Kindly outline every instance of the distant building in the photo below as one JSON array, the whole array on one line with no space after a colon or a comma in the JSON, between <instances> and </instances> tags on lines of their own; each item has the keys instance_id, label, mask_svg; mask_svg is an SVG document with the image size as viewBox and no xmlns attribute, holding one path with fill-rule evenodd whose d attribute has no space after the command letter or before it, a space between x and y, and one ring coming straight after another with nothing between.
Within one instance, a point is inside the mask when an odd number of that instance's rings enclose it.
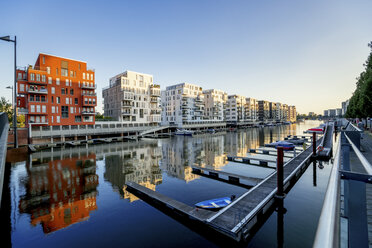
<instances>
[{"instance_id":1,"label":"distant building","mask_svg":"<svg viewBox=\"0 0 372 248\"><path fill-rule=\"evenodd\" d=\"M208 89L210 90L205 90L203 91L205 108L204 109L204 116L206 120L224 121L224 111L227 99L227 93L223 91L214 89Z\"/></svg>"},{"instance_id":2,"label":"distant building","mask_svg":"<svg viewBox=\"0 0 372 248\"><path fill-rule=\"evenodd\" d=\"M342 108L337 108L336 111L336 116L338 117L342 117Z\"/></svg>"},{"instance_id":3,"label":"distant building","mask_svg":"<svg viewBox=\"0 0 372 248\"><path fill-rule=\"evenodd\" d=\"M114 120L126 123L138 123L143 125L154 126L158 125L161 121L160 92L160 86L153 83L153 76L146 74L130 71L126 71L115 76L110 79L109 86L103 89L104 109L104 115L108 117L112 117Z\"/></svg>"},{"instance_id":4,"label":"distant building","mask_svg":"<svg viewBox=\"0 0 372 248\"><path fill-rule=\"evenodd\" d=\"M329 109L328 112L329 110L329 115L327 116L332 117L336 117L337 113L336 115L336 109Z\"/></svg>"},{"instance_id":5,"label":"distant building","mask_svg":"<svg viewBox=\"0 0 372 248\"><path fill-rule=\"evenodd\" d=\"M294 106L289 106L288 109L289 107L288 113L289 111L289 121L292 122L296 122L297 118L297 116L296 107Z\"/></svg>"},{"instance_id":6,"label":"distant building","mask_svg":"<svg viewBox=\"0 0 372 248\"><path fill-rule=\"evenodd\" d=\"M204 98L202 87L194 84L186 83L182 83L176 85L168 86L164 92L163 90L161 97L163 114L162 115L162 125L176 124L179 128L186 124L200 122L204 121L204 113L205 109Z\"/></svg>"},{"instance_id":7,"label":"distant building","mask_svg":"<svg viewBox=\"0 0 372 248\"><path fill-rule=\"evenodd\" d=\"M260 100L259 102L258 100L258 108L259 106L258 116L260 121L265 121L269 119L270 119L270 102L264 100Z\"/></svg>"},{"instance_id":8,"label":"distant building","mask_svg":"<svg viewBox=\"0 0 372 248\"><path fill-rule=\"evenodd\" d=\"M324 117L328 117L329 115L329 110L324 110L324 114L323 115Z\"/></svg>"},{"instance_id":9,"label":"distant building","mask_svg":"<svg viewBox=\"0 0 372 248\"><path fill-rule=\"evenodd\" d=\"M256 99L252 98L246 98L245 103L246 101L245 110L245 114L244 112L245 118L246 120L251 121L257 121L258 119L258 102Z\"/></svg>"},{"instance_id":10,"label":"distant building","mask_svg":"<svg viewBox=\"0 0 372 248\"><path fill-rule=\"evenodd\" d=\"M234 123L241 122L245 121L246 117L245 116L246 112L245 109L246 101L246 97L239 95L229 95L227 100L225 113L226 121L227 122Z\"/></svg>"},{"instance_id":11,"label":"distant building","mask_svg":"<svg viewBox=\"0 0 372 248\"><path fill-rule=\"evenodd\" d=\"M342 102L341 106L342 104L342 115L344 116L346 114L349 103L349 100L345 100L347 101Z\"/></svg>"}]
</instances>

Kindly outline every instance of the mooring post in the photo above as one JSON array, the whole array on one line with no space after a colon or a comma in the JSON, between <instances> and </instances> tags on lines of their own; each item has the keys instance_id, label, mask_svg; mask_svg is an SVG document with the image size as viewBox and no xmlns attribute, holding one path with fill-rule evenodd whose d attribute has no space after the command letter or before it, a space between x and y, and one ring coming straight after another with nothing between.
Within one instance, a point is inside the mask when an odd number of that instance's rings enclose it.
<instances>
[{"instance_id":1,"label":"mooring post","mask_svg":"<svg viewBox=\"0 0 372 248\"><path fill-rule=\"evenodd\" d=\"M313 156L316 156L316 134L317 133L313 132Z\"/></svg>"},{"instance_id":2,"label":"mooring post","mask_svg":"<svg viewBox=\"0 0 372 248\"><path fill-rule=\"evenodd\" d=\"M284 157L283 147L279 147L278 145L277 150L277 190L276 197L279 198L284 198L285 194L284 196L283 181L283 155Z\"/></svg>"}]
</instances>

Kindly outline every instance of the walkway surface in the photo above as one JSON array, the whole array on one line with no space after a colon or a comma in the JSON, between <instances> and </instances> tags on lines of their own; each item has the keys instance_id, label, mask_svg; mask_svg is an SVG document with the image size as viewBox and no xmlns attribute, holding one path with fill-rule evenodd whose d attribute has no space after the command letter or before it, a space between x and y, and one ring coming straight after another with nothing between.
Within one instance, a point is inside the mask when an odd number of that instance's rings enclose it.
<instances>
[{"instance_id":1,"label":"walkway surface","mask_svg":"<svg viewBox=\"0 0 372 248\"><path fill-rule=\"evenodd\" d=\"M366 197L367 207L366 205L368 224L368 233L369 247L371 247L372 248L372 184L366 184ZM372 133L365 131L363 137L363 139L361 139L361 151L362 153L369 162L371 165L372 163Z\"/></svg>"}]
</instances>

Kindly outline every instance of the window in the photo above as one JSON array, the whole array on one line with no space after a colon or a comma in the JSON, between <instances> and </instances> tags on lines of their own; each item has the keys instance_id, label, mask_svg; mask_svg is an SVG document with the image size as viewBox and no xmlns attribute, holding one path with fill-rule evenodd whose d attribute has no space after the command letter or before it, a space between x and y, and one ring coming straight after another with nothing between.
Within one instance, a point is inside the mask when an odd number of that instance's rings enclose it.
<instances>
[{"instance_id":1,"label":"window","mask_svg":"<svg viewBox=\"0 0 372 248\"><path fill-rule=\"evenodd\" d=\"M61 106L61 110L62 118L68 118L68 106Z\"/></svg>"},{"instance_id":2,"label":"window","mask_svg":"<svg viewBox=\"0 0 372 248\"><path fill-rule=\"evenodd\" d=\"M42 75L42 82L46 82L46 76L44 75Z\"/></svg>"},{"instance_id":3,"label":"window","mask_svg":"<svg viewBox=\"0 0 372 248\"><path fill-rule=\"evenodd\" d=\"M75 122L81 122L81 116L75 116Z\"/></svg>"},{"instance_id":4,"label":"window","mask_svg":"<svg viewBox=\"0 0 372 248\"><path fill-rule=\"evenodd\" d=\"M91 79L92 81L93 79L93 74L90 75Z\"/></svg>"},{"instance_id":5,"label":"window","mask_svg":"<svg viewBox=\"0 0 372 248\"><path fill-rule=\"evenodd\" d=\"M18 79L22 79L22 73L18 73Z\"/></svg>"},{"instance_id":6,"label":"window","mask_svg":"<svg viewBox=\"0 0 372 248\"><path fill-rule=\"evenodd\" d=\"M60 79L58 78L56 78L56 85L60 85Z\"/></svg>"},{"instance_id":7,"label":"window","mask_svg":"<svg viewBox=\"0 0 372 248\"><path fill-rule=\"evenodd\" d=\"M51 123L54 123L54 116L51 116Z\"/></svg>"},{"instance_id":8,"label":"window","mask_svg":"<svg viewBox=\"0 0 372 248\"><path fill-rule=\"evenodd\" d=\"M72 89L70 89L70 95L74 95L74 90Z\"/></svg>"},{"instance_id":9,"label":"window","mask_svg":"<svg viewBox=\"0 0 372 248\"><path fill-rule=\"evenodd\" d=\"M68 70L64 68L61 68L61 76L63 76L67 77L68 75Z\"/></svg>"},{"instance_id":10,"label":"window","mask_svg":"<svg viewBox=\"0 0 372 248\"><path fill-rule=\"evenodd\" d=\"M45 68L47 69L47 73L50 74L50 67Z\"/></svg>"},{"instance_id":11,"label":"window","mask_svg":"<svg viewBox=\"0 0 372 248\"><path fill-rule=\"evenodd\" d=\"M42 59L43 64L45 64L45 56L43 56Z\"/></svg>"},{"instance_id":12,"label":"window","mask_svg":"<svg viewBox=\"0 0 372 248\"><path fill-rule=\"evenodd\" d=\"M46 105L42 105L42 113L46 113Z\"/></svg>"},{"instance_id":13,"label":"window","mask_svg":"<svg viewBox=\"0 0 372 248\"><path fill-rule=\"evenodd\" d=\"M78 98L75 98L75 105L79 104L78 103Z\"/></svg>"},{"instance_id":14,"label":"window","mask_svg":"<svg viewBox=\"0 0 372 248\"><path fill-rule=\"evenodd\" d=\"M60 104L60 97L57 97L56 100L57 104Z\"/></svg>"},{"instance_id":15,"label":"window","mask_svg":"<svg viewBox=\"0 0 372 248\"><path fill-rule=\"evenodd\" d=\"M52 84L52 78L50 77L48 77L48 83L51 84Z\"/></svg>"},{"instance_id":16,"label":"window","mask_svg":"<svg viewBox=\"0 0 372 248\"><path fill-rule=\"evenodd\" d=\"M30 75L30 80L34 81L35 79L35 75L36 74L32 73Z\"/></svg>"},{"instance_id":17,"label":"window","mask_svg":"<svg viewBox=\"0 0 372 248\"><path fill-rule=\"evenodd\" d=\"M20 91L24 91L24 84L20 84Z\"/></svg>"},{"instance_id":18,"label":"window","mask_svg":"<svg viewBox=\"0 0 372 248\"><path fill-rule=\"evenodd\" d=\"M35 105L31 105L31 109L30 110L31 112L35 112Z\"/></svg>"},{"instance_id":19,"label":"window","mask_svg":"<svg viewBox=\"0 0 372 248\"><path fill-rule=\"evenodd\" d=\"M55 113L55 106L52 106L51 108L51 112L54 113Z\"/></svg>"},{"instance_id":20,"label":"window","mask_svg":"<svg viewBox=\"0 0 372 248\"><path fill-rule=\"evenodd\" d=\"M70 113L73 114L74 112L74 108L72 107L70 107Z\"/></svg>"},{"instance_id":21,"label":"window","mask_svg":"<svg viewBox=\"0 0 372 248\"><path fill-rule=\"evenodd\" d=\"M66 79L66 86L69 86L69 81L70 80Z\"/></svg>"},{"instance_id":22,"label":"window","mask_svg":"<svg viewBox=\"0 0 372 248\"><path fill-rule=\"evenodd\" d=\"M41 108L40 105L36 105L36 112L40 113L41 112Z\"/></svg>"},{"instance_id":23,"label":"window","mask_svg":"<svg viewBox=\"0 0 372 248\"><path fill-rule=\"evenodd\" d=\"M57 116L57 123L60 123L60 116Z\"/></svg>"},{"instance_id":24,"label":"window","mask_svg":"<svg viewBox=\"0 0 372 248\"><path fill-rule=\"evenodd\" d=\"M54 103L54 98L55 97L51 96L51 103Z\"/></svg>"},{"instance_id":25,"label":"window","mask_svg":"<svg viewBox=\"0 0 372 248\"><path fill-rule=\"evenodd\" d=\"M69 98L67 98L65 100L67 105L68 103L69 105Z\"/></svg>"},{"instance_id":26,"label":"window","mask_svg":"<svg viewBox=\"0 0 372 248\"><path fill-rule=\"evenodd\" d=\"M55 87L51 87L51 93L54 94L55 94Z\"/></svg>"},{"instance_id":27,"label":"window","mask_svg":"<svg viewBox=\"0 0 372 248\"><path fill-rule=\"evenodd\" d=\"M36 81L40 81L40 74L36 74Z\"/></svg>"},{"instance_id":28,"label":"window","mask_svg":"<svg viewBox=\"0 0 372 248\"><path fill-rule=\"evenodd\" d=\"M65 95L65 88L62 88L61 90L61 94L64 95Z\"/></svg>"},{"instance_id":29,"label":"window","mask_svg":"<svg viewBox=\"0 0 372 248\"><path fill-rule=\"evenodd\" d=\"M46 98L43 94L43 96L41 96L41 102L46 102Z\"/></svg>"},{"instance_id":30,"label":"window","mask_svg":"<svg viewBox=\"0 0 372 248\"><path fill-rule=\"evenodd\" d=\"M30 95L30 101L34 101L34 95Z\"/></svg>"},{"instance_id":31,"label":"window","mask_svg":"<svg viewBox=\"0 0 372 248\"><path fill-rule=\"evenodd\" d=\"M85 79L85 73L83 73L83 79Z\"/></svg>"},{"instance_id":32,"label":"window","mask_svg":"<svg viewBox=\"0 0 372 248\"><path fill-rule=\"evenodd\" d=\"M56 75L58 75L58 68L56 68Z\"/></svg>"},{"instance_id":33,"label":"window","mask_svg":"<svg viewBox=\"0 0 372 248\"><path fill-rule=\"evenodd\" d=\"M74 75L73 71L70 71L70 77L73 77Z\"/></svg>"}]
</instances>

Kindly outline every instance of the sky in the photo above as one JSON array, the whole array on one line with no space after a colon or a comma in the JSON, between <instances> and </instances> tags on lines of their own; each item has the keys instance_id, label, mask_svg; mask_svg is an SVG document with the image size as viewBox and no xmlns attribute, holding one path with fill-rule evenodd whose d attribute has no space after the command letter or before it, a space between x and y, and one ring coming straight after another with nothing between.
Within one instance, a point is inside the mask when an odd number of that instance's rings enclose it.
<instances>
[{"instance_id":1,"label":"sky","mask_svg":"<svg viewBox=\"0 0 372 248\"><path fill-rule=\"evenodd\" d=\"M162 89L170 85L186 82L197 84L206 89L214 88L223 90L230 94L237 94L258 99L295 105L299 113L315 112L321 114L324 109L341 108L341 102L351 97L358 76L364 69L363 64L371 51L367 45L372 39L372 1L368 0L313 0L309 1L287 0L248 0L240 1L198 0L98 1L81 1L77 0L49 1L0 0L0 36L17 35L17 66L34 65L39 52L88 62L88 67L95 68L98 100L97 111L102 112L102 88L108 86L109 78L127 70L154 75L154 83L160 84ZM11 91L5 87L14 83L13 44L0 40L0 95L11 100Z\"/></svg>"}]
</instances>

